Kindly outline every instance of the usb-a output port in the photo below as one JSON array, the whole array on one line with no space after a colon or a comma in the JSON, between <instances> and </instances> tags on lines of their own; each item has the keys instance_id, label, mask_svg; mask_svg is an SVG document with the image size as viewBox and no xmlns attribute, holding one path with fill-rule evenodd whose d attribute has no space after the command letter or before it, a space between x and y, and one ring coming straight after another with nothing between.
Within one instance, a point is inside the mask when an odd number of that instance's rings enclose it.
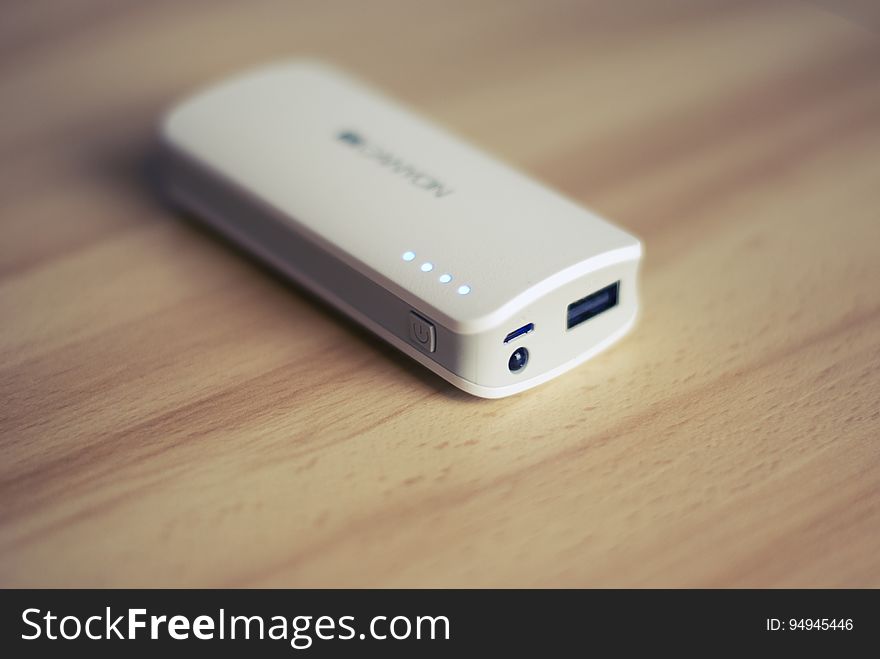
<instances>
[{"instance_id":1,"label":"usb-a output port","mask_svg":"<svg viewBox=\"0 0 880 659\"><path fill-rule=\"evenodd\" d=\"M568 305L567 322L567 329L571 329L580 324L612 308L618 304L620 282L618 281L606 287Z\"/></svg>"}]
</instances>

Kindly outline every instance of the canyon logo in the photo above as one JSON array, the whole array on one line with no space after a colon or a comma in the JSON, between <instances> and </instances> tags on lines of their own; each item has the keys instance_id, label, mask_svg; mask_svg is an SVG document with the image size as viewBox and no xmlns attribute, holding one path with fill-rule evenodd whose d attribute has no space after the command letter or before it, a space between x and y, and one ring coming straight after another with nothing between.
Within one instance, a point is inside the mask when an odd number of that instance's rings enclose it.
<instances>
[{"instance_id":1,"label":"canyon logo","mask_svg":"<svg viewBox=\"0 0 880 659\"><path fill-rule=\"evenodd\" d=\"M414 186L423 190L432 192L435 197L440 198L453 194L453 190L447 187L437 179L397 156L393 153L368 141L360 133L346 130L337 134L337 139L351 147L359 153L386 168L391 172L410 182Z\"/></svg>"}]
</instances>

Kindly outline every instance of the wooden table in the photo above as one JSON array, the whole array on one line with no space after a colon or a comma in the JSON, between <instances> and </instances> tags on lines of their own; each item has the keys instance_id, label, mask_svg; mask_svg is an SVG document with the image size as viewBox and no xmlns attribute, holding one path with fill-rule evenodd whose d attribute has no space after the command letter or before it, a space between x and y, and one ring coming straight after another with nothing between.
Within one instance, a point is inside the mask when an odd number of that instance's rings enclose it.
<instances>
[{"instance_id":1,"label":"wooden table","mask_svg":"<svg viewBox=\"0 0 880 659\"><path fill-rule=\"evenodd\" d=\"M581 2L373 3L22 3L4 8L0 52L0 155L0 393L0 586L880 586L880 37L858 21L800 2L585 3ZM256 63L303 54L325 58L359 74L455 131L632 230L644 240L643 312L634 332L612 349L558 380L513 398L487 402L463 394L158 202L144 168L157 115L193 87Z\"/></svg>"}]
</instances>

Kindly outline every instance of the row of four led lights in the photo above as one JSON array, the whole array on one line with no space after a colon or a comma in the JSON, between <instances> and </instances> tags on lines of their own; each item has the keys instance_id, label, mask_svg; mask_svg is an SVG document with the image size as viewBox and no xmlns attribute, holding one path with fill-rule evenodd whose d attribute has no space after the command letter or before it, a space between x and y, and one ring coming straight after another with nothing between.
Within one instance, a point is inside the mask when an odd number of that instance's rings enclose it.
<instances>
[{"instance_id":1,"label":"row of four led lights","mask_svg":"<svg viewBox=\"0 0 880 659\"><path fill-rule=\"evenodd\" d=\"M449 284L453 279L452 274L445 273L438 276L438 281L442 284ZM427 273L434 271L434 264L429 261L425 261L420 266L421 271ZM407 251L402 254L402 259L407 262L413 262L416 258L416 254L412 251ZM458 295L468 295L471 291L470 286L465 284L458 286L457 291Z\"/></svg>"}]
</instances>

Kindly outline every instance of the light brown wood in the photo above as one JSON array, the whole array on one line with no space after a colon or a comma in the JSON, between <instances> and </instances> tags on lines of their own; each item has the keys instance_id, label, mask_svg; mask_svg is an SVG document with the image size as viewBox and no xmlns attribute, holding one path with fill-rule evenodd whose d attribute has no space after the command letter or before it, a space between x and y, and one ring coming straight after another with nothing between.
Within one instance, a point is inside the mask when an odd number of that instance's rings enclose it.
<instances>
[{"instance_id":1,"label":"light brown wood","mask_svg":"<svg viewBox=\"0 0 880 659\"><path fill-rule=\"evenodd\" d=\"M485 2L129 3L25 3L4 7L0 56L0 319L0 586L880 586L880 40L859 23L801 2L701 2L674 3ZM643 312L634 332L611 350L552 383L513 398L486 402L461 393L158 202L143 171L153 124L162 110L200 84L262 61L299 54L319 56L352 70L462 135L622 224L644 239Z\"/></svg>"}]
</instances>

